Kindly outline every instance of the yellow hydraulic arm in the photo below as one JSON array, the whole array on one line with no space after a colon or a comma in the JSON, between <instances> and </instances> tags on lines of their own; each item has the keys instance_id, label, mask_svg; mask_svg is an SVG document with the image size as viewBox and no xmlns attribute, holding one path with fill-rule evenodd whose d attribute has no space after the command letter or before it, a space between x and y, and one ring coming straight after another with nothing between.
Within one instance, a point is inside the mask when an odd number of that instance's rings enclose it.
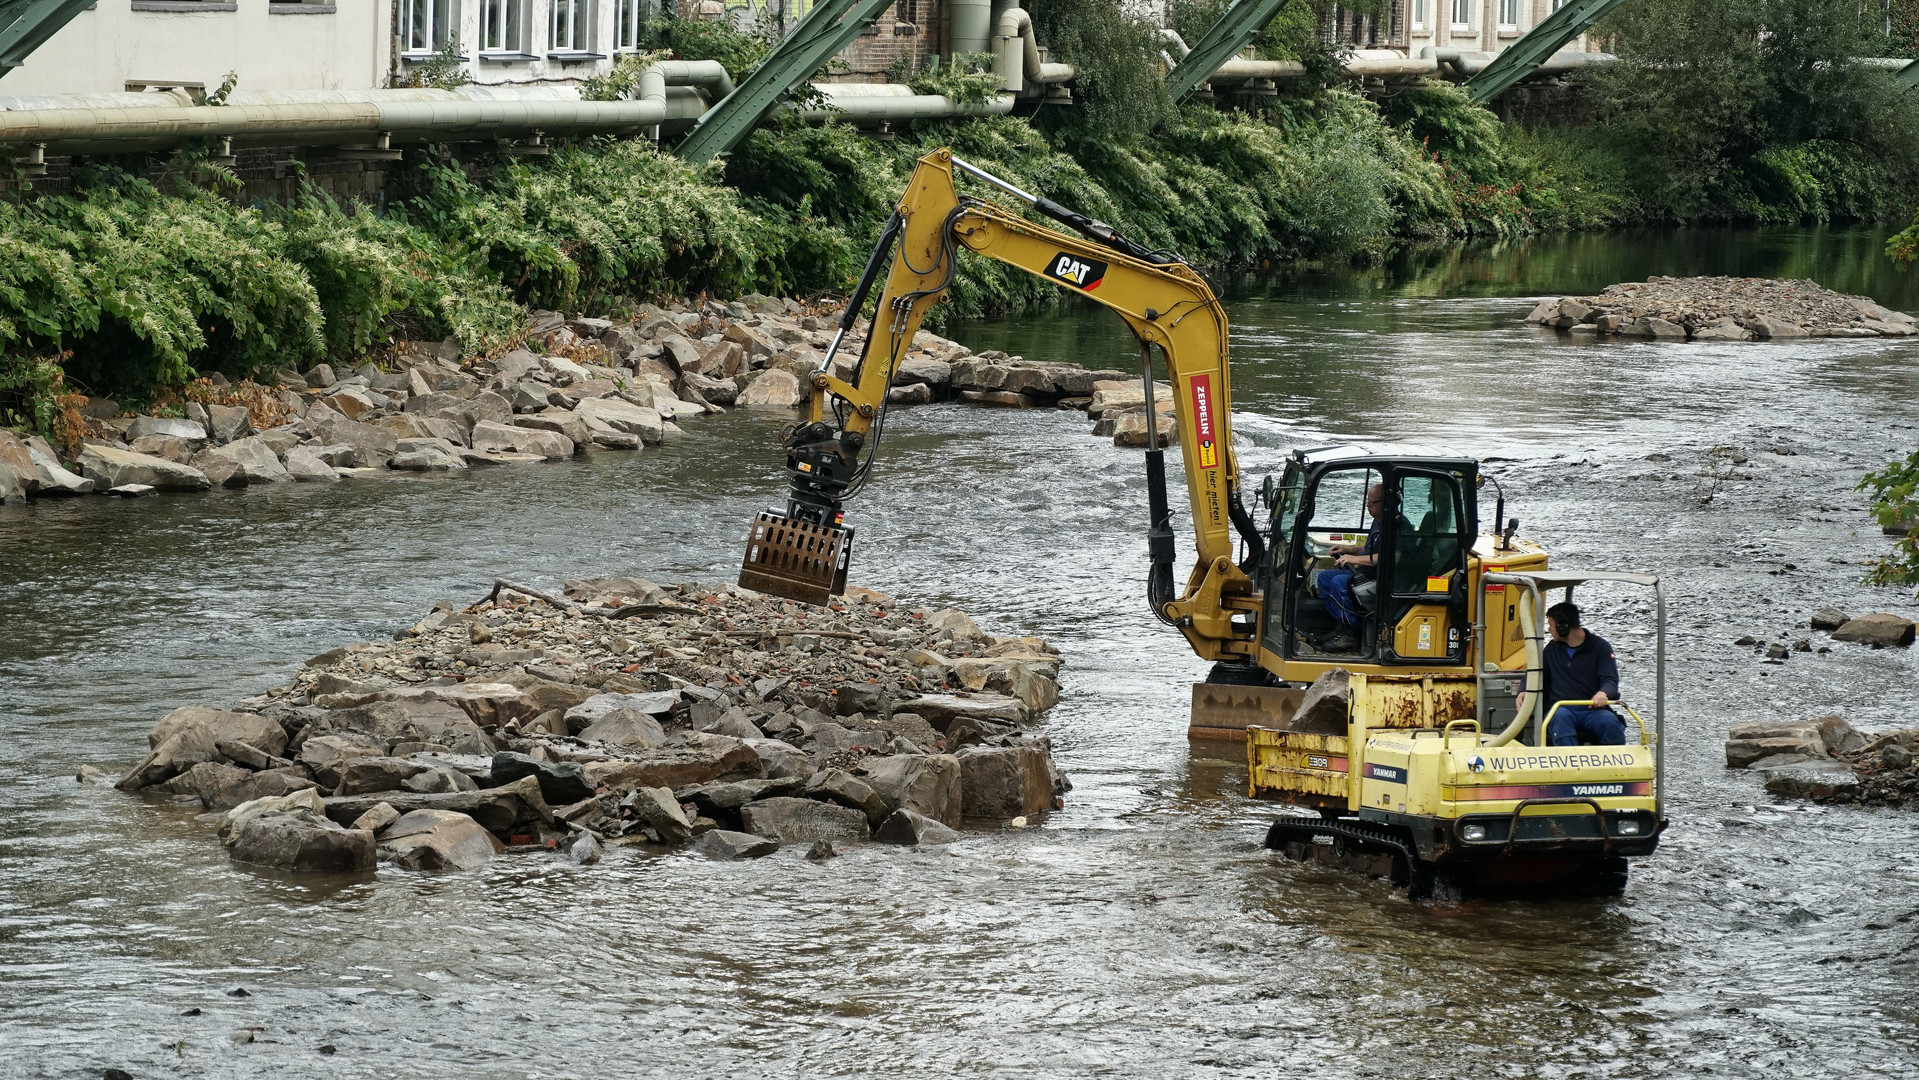
<instances>
[{"instance_id":1,"label":"yellow hydraulic arm","mask_svg":"<svg viewBox=\"0 0 1919 1080\"><path fill-rule=\"evenodd\" d=\"M765 512L756 523L740 582L750 587L817 602L843 584L851 531L842 527L841 501L863 487L884 429L887 390L925 315L952 281L959 248L1007 263L1081 294L1119 314L1141 342L1149 434L1147 455L1152 566L1148 592L1157 615L1180 628L1200 656L1211 660L1251 659L1260 600L1249 577L1233 560L1233 529L1248 543L1250 566L1263 550L1263 541L1240 502L1231 434L1227 323L1222 307L1201 275L1175 255L1147 250L1095 222L983 172L941 149L922 157L842 319L826 360L812 376L808 418L785 439L793 488L785 517ZM1173 535L1166 500L1163 453L1158 449L1152 354L1158 348L1171 381L1198 556L1182 595L1172 596ZM858 364L847 380L832 374L832 357L854 321L886 255L898 243ZM1074 235L1045 227L955 191L956 169L986 182L1086 235Z\"/></svg>"}]
</instances>

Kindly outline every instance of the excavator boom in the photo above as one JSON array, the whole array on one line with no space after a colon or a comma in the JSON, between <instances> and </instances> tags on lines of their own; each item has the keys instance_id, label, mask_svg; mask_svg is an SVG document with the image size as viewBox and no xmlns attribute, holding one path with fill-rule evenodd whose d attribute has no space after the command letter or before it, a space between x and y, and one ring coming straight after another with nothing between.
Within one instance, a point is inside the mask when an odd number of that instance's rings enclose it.
<instances>
[{"instance_id":1,"label":"excavator boom","mask_svg":"<svg viewBox=\"0 0 1919 1080\"><path fill-rule=\"evenodd\" d=\"M940 149L922 157L846 309L824 363L812 376L808 417L785 438L791 487L785 513L765 511L755 520L740 581L744 586L816 604L844 586L853 530L845 528L843 502L865 487L885 431L887 391L927 312L946 294L961 249L1020 268L1115 311L1140 341L1148 420L1149 598L1156 615L1181 629L1199 655L1210 660L1249 660L1261 602L1251 580L1234 559L1234 532L1247 542L1249 567L1263 552L1263 541L1241 502L1231 435L1227 321L1222 307L1201 274L1172 253L1151 251L1117 234L1109 227L990 175ZM1174 541L1154 399L1154 350L1162 356L1173 393L1176 428L1193 517L1197 558L1182 593L1173 590ZM849 374L835 374L835 354L851 330L890 251L893 257L858 361ZM1076 233L1056 230L955 190L956 170L1026 203Z\"/></svg>"}]
</instances>

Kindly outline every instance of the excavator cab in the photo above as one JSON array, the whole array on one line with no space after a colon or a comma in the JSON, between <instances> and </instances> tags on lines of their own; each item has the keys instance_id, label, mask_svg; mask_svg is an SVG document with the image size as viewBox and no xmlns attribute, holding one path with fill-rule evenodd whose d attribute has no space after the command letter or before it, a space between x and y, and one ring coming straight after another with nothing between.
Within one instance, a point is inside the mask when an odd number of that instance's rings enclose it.
<instances>
[{"instance_id":1,"label":"excavator cab","mask_svg":"<svg viewBox=\"0 0 1919 1080\"><path fill-rule=\"evenodd\" d=\"M1286 662L1281 678L1311 680L1314 665L1459 665L1469 662L1469 555L1478 536L1477 462L1421 448L1335 446L1296 450L1279 480L1265 489L1272 514L1267 562L1258 579L1265 596L1261 642L1266 659ZM1374 566L1357 568L1343 589L1337 582L1337 550L1367 550L1377 558Z\"/></svg>"}]
</instances>

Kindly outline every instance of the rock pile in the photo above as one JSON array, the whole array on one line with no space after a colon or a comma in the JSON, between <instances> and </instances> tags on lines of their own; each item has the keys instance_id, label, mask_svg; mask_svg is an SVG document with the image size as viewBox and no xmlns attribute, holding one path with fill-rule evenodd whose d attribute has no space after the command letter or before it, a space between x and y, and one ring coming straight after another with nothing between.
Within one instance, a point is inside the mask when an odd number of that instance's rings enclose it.
<instances>
[{"instance_id":1,"label":"rock pile","mask_svg":"<svg viewBox=\"0 0 1919 1080\"><path fill-rule=\"evenodd\" d=\"M1727 767L1755 770L1763 775L1765 790L1775 795L1821 802L1890 805L1919 805L1919 729L1904 729L1869 736L1860 733L1838 715L1809 721L1755 722L1732 727L1725 749Z\"/></svg>"},{"instance_id":2,"label":"rock pile","mask_svg":"<svg viewBox=\"0 0 1919 1080\"><path fill-rule=\"evenodd\" d=\"M1919 331L1919 324L1912 316L1885 308L1866 297L1840 294L1811 281L1716 277L1679 278L1655 276L1642 283L1613 284L1598 295L1543 301L1527 316L1530 322L1568 332L1677 340L1728 341L1770 340L1805 337L1854 337L1907 336Z\"/></svg>"},{"instance_id":3,"label":"rock pile","mask_svg":"<svg viewBox=\"0 0 1919 1080\"><path fill-rule=\"evenodd\" d=\"M1813 631L1829 633L1831 641L1869 646L1874 649L1907 647L1913 644L1918 627L1911 619L1892 613L1874 613L1853 617L1837 609L1827 608L1814 613L1808 624ZM1734 646L1748 647L1772 664L1784 663L1793 653L1815 652L1814 640L1809 637L1790 641L1768 641L1746 633L1733 641ZM1819 654L1831 653L1831 646L1820 645L1815 649Z\"/></svg>"},{"instance_id":4,"label":"rock pile","mask_svg":"<svg viewBox=\"0 0 1919 1080\"><path fill-rule=\"evenodd\" d=\"M235 860L299 871L361 871L384 859L403 869L473 869L503 851L552 849L589 863L608 845L685 846L714 858L753 857L788 843L931 843L954 839L963 824L1024 823L1058 806L1070 786L1052 763L1049 741L1030 725L1058 700L1058 654L1037 637L992 637L957 610L925 610L858 588L819 610L729 586L662 587L636 577L568 581L564 596L501 582L488 599L463 609L444 604L389 642L347 646L313 658L292 682L240 703L238 711L176 708L148 733L149 752L117 786L203 805Z\"/></svg>"},{"instance_id":5,"label":"rock pile","mask_svg":"<svg viewBox=\"0 0 1919 1080\"><path fill-rule=\"evenodd\" d=\"M707 301L695 307L641 305L638 319L624 323L536 311L523 348L463 362L457 341L404 344L386 361L340 372L323 363L304 373L282 368L267 388L209 377L206 397L237 404L186 403L181 417L121 416L118 404L104 399L87 404L85 442L67 463L43 440L0 432L0 500L95 491L127 496L288 481L328 482L382 469L442 474L478 467L566 460L590 448L637 451L683 434L678 423L733 407L787 410L805 403L808 379L823 361L837 315L808 313L796 302L753 294L733 302ZM1084 408L1098 400L1102 381L1126 378L1122 371L1090 371L1073 364L1028 362L993 350L976 356L952 341L921 330L901 363L888 402L908 406L945 400L997 408L1062 404ZM835 357L834 374L850 379L863 341L863 322Z\"/></svg>"}]
</instances>

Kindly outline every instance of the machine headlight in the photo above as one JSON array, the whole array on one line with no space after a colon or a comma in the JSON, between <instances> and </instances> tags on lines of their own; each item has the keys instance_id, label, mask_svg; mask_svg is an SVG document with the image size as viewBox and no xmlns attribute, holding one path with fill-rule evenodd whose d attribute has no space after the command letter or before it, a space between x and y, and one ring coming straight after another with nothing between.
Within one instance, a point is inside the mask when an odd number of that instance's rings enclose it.
<instances>
[{"instance_id":1,"label":"machine headlight","mask_svg":"<svg viewBox=\"0 0 1919 1080\"><path fill-rule=\"evenodd\" d=\"M1621 820L1616 823L1616 834L1623 836L1638 836L1642 828L1640 822L1633 820Z\"/></svg>"},{"instance_id":2,"label":"machine headlight","mask_svg":"<svg viewBox=\"0 0 1919 1080\"><path fill-rule=\"evenodd\" d=\"M1461 827L1460 834L1463 840L1471 842L1485 841L1487 834L1486 826L1482 824L1467 824Z\"/></svg>"}]
</instances>

